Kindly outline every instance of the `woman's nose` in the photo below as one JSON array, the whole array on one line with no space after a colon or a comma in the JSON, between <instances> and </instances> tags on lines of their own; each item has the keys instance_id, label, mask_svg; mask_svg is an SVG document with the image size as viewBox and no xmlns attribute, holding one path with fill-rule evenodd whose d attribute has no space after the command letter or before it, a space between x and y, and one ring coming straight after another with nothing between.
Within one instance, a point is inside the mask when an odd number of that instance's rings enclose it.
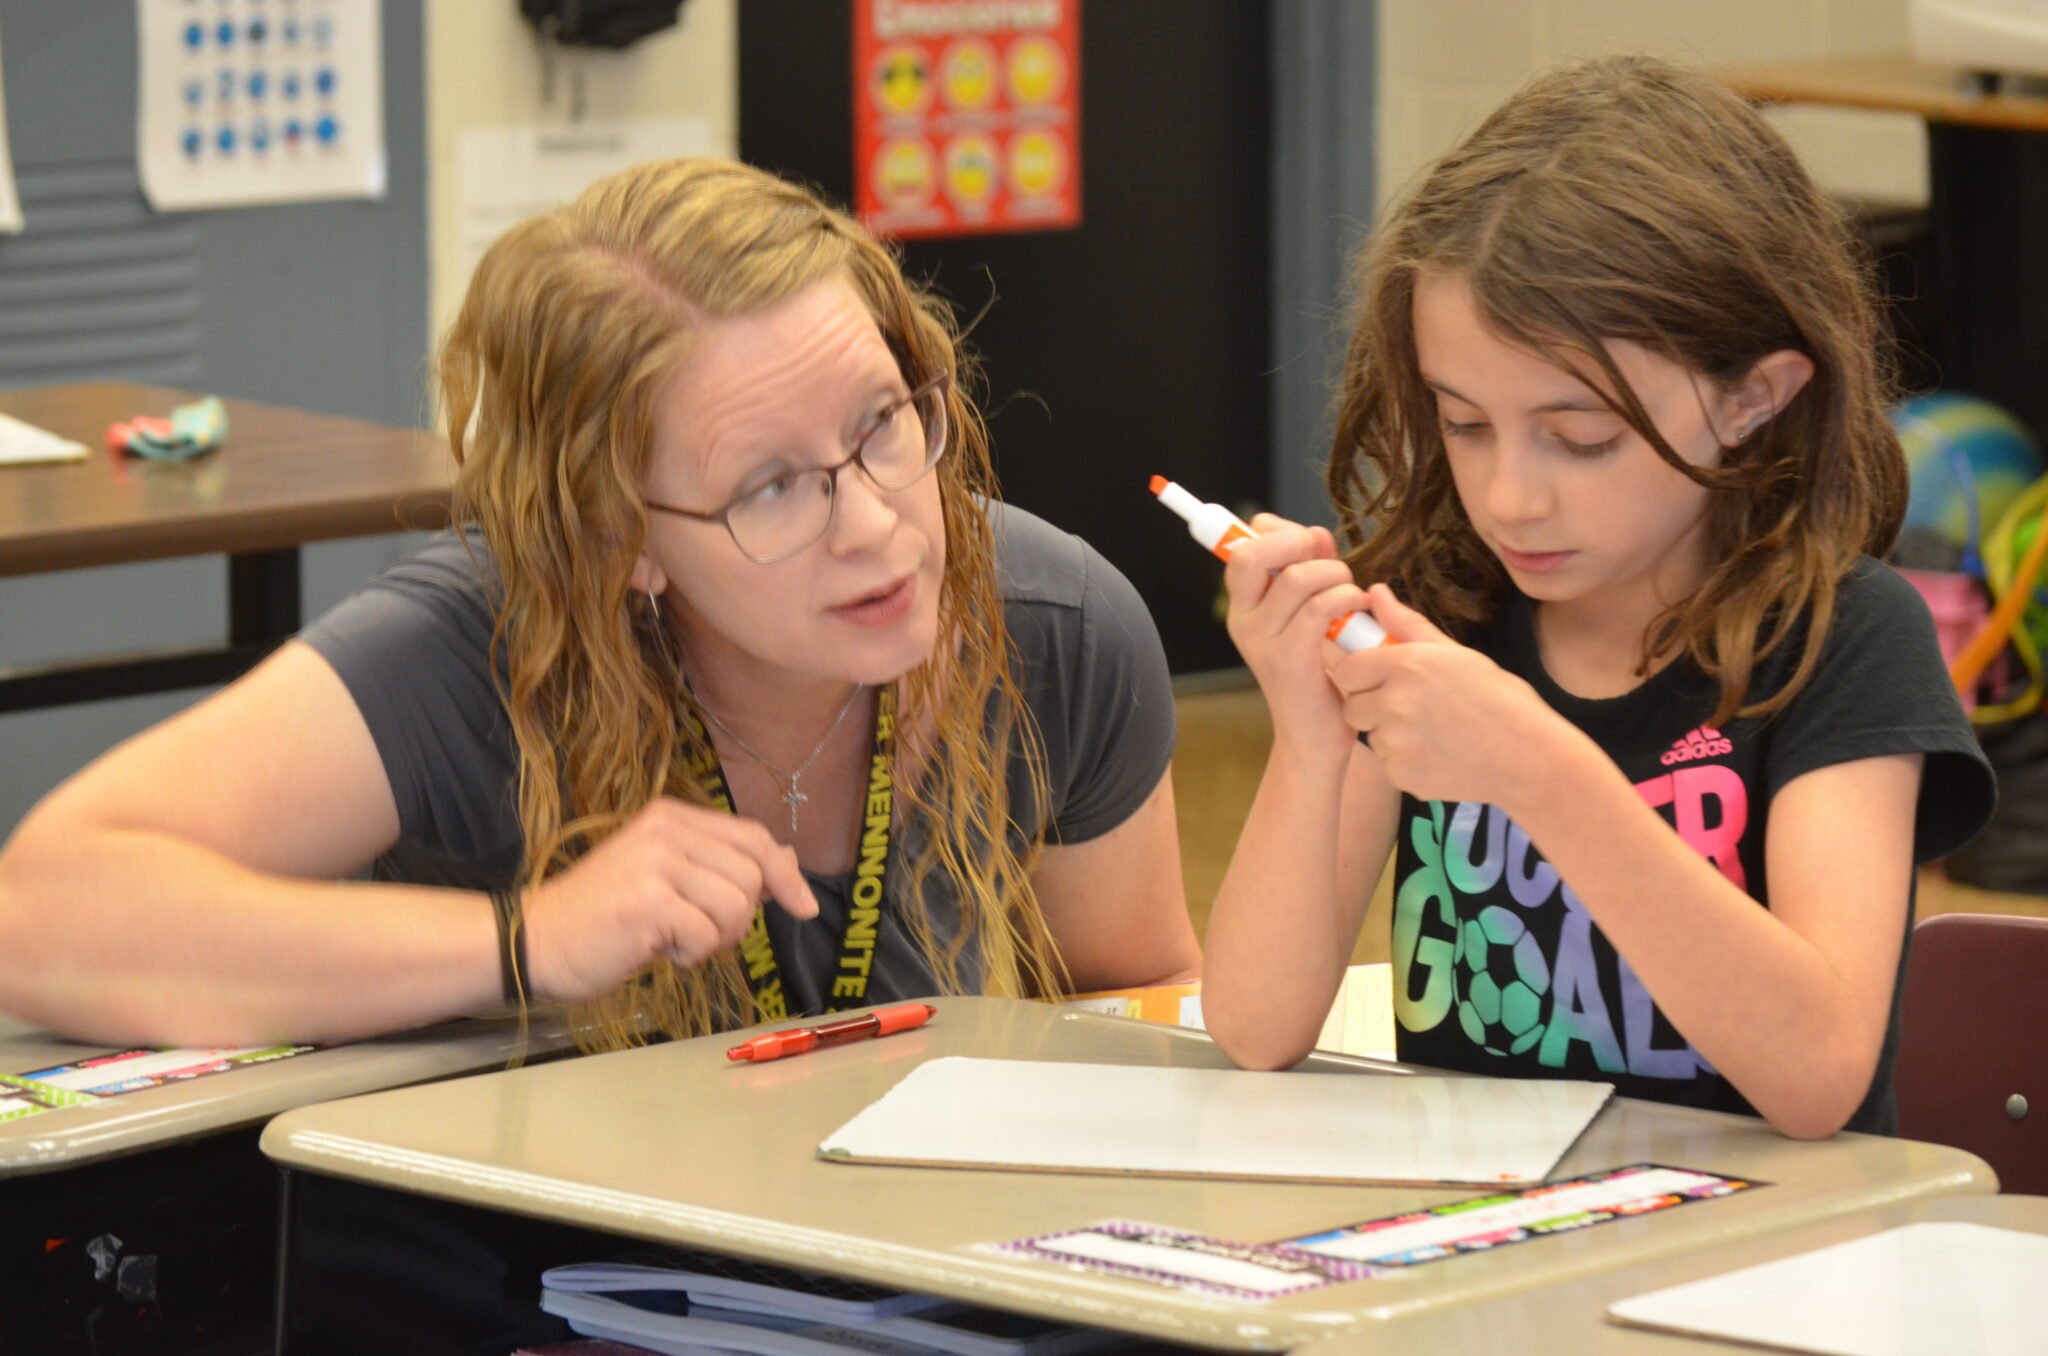
<instances>
[{"instance_id":1,"label":"woman's nose","mask_svg":"<svg viewBox=\"0 0 2048 1356\"><path fill-rule=\"evenodd\" d=\"M886 539L894 529L898 515L889 498L866 473L856 460L842 467L835 479L833 513L828 538L833 552L852 554Z\"/></svg>"}]
</instances>

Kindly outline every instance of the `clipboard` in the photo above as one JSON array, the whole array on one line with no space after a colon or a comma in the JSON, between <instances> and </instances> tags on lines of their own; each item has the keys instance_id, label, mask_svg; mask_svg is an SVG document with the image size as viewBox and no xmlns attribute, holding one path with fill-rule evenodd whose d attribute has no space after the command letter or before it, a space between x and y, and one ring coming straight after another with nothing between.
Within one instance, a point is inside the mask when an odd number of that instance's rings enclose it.
<instances>
[{"instance_id":1,"label":"clipboard","mask_svg":"<svg viewBox=\"0 0 2048 1356\"><path fill-rule=\"evenodd\" d=\"M824 1161L996 1170L1361 1184L1528 1185L1542 1182L1613 1094L1612 1085L1597 1082L1355 1073L1256 1072L948 1057L927 1061L819 1144Z\"/></svg>"}]
</instances>

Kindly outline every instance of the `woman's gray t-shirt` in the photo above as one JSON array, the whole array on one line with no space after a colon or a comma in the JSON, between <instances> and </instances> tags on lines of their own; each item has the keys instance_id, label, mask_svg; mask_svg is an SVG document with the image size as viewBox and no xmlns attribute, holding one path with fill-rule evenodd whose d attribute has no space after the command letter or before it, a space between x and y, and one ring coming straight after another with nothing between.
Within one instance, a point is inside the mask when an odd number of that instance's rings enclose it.
<instances>
[{"instance_id":1,"label":"woman's gray t-shirt","mask_svg":"<svg viewBox=\"0 0 2048 1356\"><path fill-rule=\"evenodd\" d=\"M300 637L336 669L366 721L387 773L399 815L400 841L375 864L378 879L486 890L512 885L523 862L524 842L516 811L517 750L489 665L496 575L482 540L444 534L306 627ZM1174 741L1174 711L1166 664L1154 623L1130 582L1085 542L1018 508L993 505L999 591L1018 660L1017 681L1043 740L1049 789L1046 841L1077 844L1106 834L1136 812L1166 772ZM808 875L822 909L818 918L801 924L772 905L765 911L792 1012L822 1011L847 917L852 873L831 877ZM931 972L886 906L866 1002L928 995L937 987ZM1014 843L1028 842L1039 829L1022 759L1013 755L1008 770ZM937 933L949 936L958 919L950 883L935 875L925 889ZM893 857L889 893L894 904L919 827L910 825ZM963 956L962 977L971 987L979 978L972 954Z\"/></svg>"}]
</instances>

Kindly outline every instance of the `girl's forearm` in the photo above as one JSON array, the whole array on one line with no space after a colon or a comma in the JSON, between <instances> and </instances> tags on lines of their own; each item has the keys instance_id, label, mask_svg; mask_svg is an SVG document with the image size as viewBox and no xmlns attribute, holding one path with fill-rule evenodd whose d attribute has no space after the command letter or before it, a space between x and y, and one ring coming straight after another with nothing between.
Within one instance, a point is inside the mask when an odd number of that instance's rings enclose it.
<instances>
[{"instance_id":1,"label":"girl's forearm","mask_svg":"<svg viewBox=\"0 0 2048 1356\"><path fill-rule=\"evenodd\" d=\"M334 1042L405 1029L488 1007L501 999L496 926L487 895L445 889L304 881L259 873L168 834L130 829L84 828L17 839L0 858L0 1009L81 1038L150 1044L231 1045L293 1040Z\"/></svg>"},{"instance_id":2,"label":"girl's forearm","mask_svg":"<svg viewBox=\"0 0 2048 1356\"><path fill-rule=\"evenodd\" d=\"M1247 1067L1278 1068L1296 1063L1312 1049L1344 974L1363 905L1341 901L1338 865L1342 772L1303 767L1277 748L1270 759L1211 913L1204 949L1203 1016L1205 1027L1236 1063Z\"/></svg>"},{"instance_id":3,"label":"girl's forearm","mask_svg":"<svg viewBox=\"0 0 2048 1356\"><path fill-rule=\"evenodd\" d=\"M1678 836L1595 745L1576 733L1542 764L1548 772L1508 809L1622 956L1660 1008L1696 1050L1781 1131L1802 1137L1825 1135L1840 1127L1862 1098L1870 1073L1856 1002L1819 949L1772 914Z\"/></svg>"}]
</instances>

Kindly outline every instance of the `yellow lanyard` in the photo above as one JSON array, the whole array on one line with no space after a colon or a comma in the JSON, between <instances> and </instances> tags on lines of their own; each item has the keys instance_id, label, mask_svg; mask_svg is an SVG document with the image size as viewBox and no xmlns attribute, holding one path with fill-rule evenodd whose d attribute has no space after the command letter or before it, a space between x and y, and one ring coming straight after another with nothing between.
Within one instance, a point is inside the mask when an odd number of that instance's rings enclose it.
<instances>
[{"instance_id":1,"label":"yellow lanyard","mask_svg":"<svg viewBox=\"0 0 2048 1356\"><path fill-rule=\"evenodd\" d=\"M829 992L828 1010L865 1004L879 933L892 838L893 796L893 687L879 689L859 856L854 875L847 922ZM753 921L739 946L760 1021L790 1017L788 1000L766 924L765 906L757 906ZM732 814L734 805L731 789L696 710L685 704L684 713L705 751L690 770L713 805Z\"/></svg>"}]
</instances>

